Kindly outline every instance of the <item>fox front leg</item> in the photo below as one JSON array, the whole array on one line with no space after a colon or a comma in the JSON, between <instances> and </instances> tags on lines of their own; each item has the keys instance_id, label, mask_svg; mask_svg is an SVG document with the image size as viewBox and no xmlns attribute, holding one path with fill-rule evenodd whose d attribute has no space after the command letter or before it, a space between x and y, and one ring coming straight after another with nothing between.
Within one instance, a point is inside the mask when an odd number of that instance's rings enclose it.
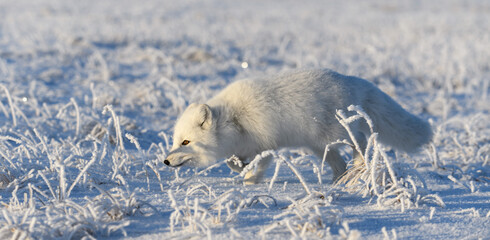
<instances>
[{"instance_id":1,"label":"fox front leg","mask_svg":"<svg viewBox=\"0 0 490 240\"><path fill-rule=\"evenodd\" d=\"M256 184L262 181L265 175L265 173L273 158L272 154L267 156L263 157L259 163L257 164L256 168L249 171L245 174L244 179L244 184L247 185L251 185Z\"/></svg>"},{"instance_id":2,"label":"fox front leg","mask_svg":"<svg viewBox=\"0 0 490 240\"><path fill-rule=\"evenodd\" d=\"M233 171L239 173L241 173L246 165L248 164L244 163L242 159L236 156L233 156L226 160L226 162L228 167Z\"/></svg>"},{"instance_id":3,"label":"fox front leg","mask_svg":"<svg viewBox=\"0 0 490 240\"><path fill-rule=\"evenodd\" d=\"M256 184L263 180L265 173L273 158L271 155L263 158L258 164L256 168L251 170L246 173L244 177L244 181L245 185L251 185ZM226 161L226 162L229 168L234 171L240 174L243 170L248 164L243 162L242 158L236 157L237 156L233 156Z\"/></svg>"}]
</instances>

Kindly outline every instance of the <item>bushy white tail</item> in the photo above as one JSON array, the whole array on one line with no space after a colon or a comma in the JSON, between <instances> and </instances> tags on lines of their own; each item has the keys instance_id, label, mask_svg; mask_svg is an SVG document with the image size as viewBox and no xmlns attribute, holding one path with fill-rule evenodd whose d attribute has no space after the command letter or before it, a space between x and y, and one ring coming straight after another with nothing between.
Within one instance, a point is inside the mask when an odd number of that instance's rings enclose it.
<instances>
[{"instance_id":1,"label":"bushy white tail","mask_svg":"<svg viewBox=\"0 0 490 240\"><path fill-rule=\"evenodd\" d=\"M423 145L429 143L432 138L432 131L430 125L426 122L406 111L388 95L377 89L375 89L370 93L365 102L363 107L368 114L373 120L375 127L375 131L379 133L379 140L383 143L406 152L413 152Z\"/></svg>"}]
</instances>

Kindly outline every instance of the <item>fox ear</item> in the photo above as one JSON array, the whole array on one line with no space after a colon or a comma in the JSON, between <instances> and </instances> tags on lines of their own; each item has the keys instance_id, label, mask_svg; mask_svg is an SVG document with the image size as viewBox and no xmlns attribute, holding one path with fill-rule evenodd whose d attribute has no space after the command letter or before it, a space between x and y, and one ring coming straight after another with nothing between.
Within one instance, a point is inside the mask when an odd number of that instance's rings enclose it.
<instances>
[{"instance_id":1,"label":"fox ear","mask_svg":"<svg viewBox=\"0 0 490 240\"><path fill-rule=\"evenodd\" d=\"M208 129L212 126L213 118L212 111L209 105L205 104L200 104L199 107L199 120L198 122L202 129Z\"/></svg>"}]
</instances>

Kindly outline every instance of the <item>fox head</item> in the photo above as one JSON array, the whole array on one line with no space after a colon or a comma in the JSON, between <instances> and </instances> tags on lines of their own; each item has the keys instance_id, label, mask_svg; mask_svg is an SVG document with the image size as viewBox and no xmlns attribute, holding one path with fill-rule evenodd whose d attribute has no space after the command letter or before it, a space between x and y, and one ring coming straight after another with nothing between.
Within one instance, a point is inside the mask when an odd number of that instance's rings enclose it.
<instances>
[{"instance_id":1,"label":"fox head","mask_svg":"<svg viewBox=\"0 0 490 240\"><path fill-rule=\"evenodd\" d=\"M213 111L207 104L197 104L193 103L186 109L176 123L174 130L173 141L173 145L164 162L166 165L174 167L185 166L191 166L198 167L210 165L217 161L219 158L223 158L220 149L222 147L217 136L217 123L216 116L213 116Z\"/></svg>"}]
</instances>

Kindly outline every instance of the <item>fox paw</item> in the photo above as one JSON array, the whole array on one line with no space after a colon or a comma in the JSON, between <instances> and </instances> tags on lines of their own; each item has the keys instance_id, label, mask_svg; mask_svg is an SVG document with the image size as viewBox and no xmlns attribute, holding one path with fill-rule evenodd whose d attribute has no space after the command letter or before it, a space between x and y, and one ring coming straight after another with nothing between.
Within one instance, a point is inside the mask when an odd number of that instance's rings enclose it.
<instances>
[{"instance_id":1,"label":"fox paw","mask_svg":"<svg viewBox=\"0 0 490 240\"><path fill-rule=\"evenodd\" d=\"M246 165L246 164L241 161L238 157L233 156L233 157L230 158L226 160L226 163L227 165L232 171L237 172L239 173L243 171L243 170Z\"/></svg>"},{"instance_id":2,"label":"fox paw","mask_svg":"<svg viewBox=\"0 0 490 240\"><path fill-rule=\"evenodd\" d=\"M243 182L246 185L252 185L260 183L263 179L264 178L263 174L257 173L254 174L253 171L250 171L245 174L245 176Z\"/></svg>"}]
</instances>

